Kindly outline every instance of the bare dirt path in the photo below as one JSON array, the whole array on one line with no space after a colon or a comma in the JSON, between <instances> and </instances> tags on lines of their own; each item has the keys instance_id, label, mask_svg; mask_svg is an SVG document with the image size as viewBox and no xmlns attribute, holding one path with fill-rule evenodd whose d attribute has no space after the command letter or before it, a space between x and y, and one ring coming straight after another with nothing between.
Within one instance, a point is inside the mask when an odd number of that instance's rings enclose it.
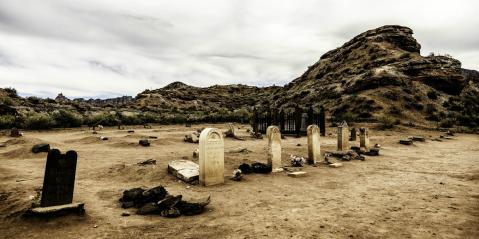
<instances>
[{"instance_id":1,"label":"bare dirt path","mask_svg":"<svg viewBox=\"0 0 479 239\"><path fill-rule=\"evenodd\" d=\"M156 126L151 129L136 128L132 135L109 127L96 136L85 129L72 129L41 132L26 132L26 136L18 139L0 135L0 142L7 142L7 147L0 148L0 238L248 238L479 238L479 135L458 134L454 139L441 142L431 141L429 137L437 137L440 133L403 128L387 131L370 130L371 142L382 144L381 157L367 157L366 161L345 162L343 168L329 168L322 165L317 167L307 166L302 169L309 174L303 178L292 178L283 173L264 175L247 175L244 181L238 183L227 179L225 185L212 187L190 186L177 180L166 172L166 165L170 160L186 158L193 160L192 153L199 145L182 142L185 133L207 125L195 126L191 128L176 125L172 126ZM85 217L69 216L53 219L24 219L18 216L20 211L30 205L29 196L35 194L34 190L42 185L46 154L30 154L31 145L40 142L47 142L63 151L74 149L79 155L74 201L85 201L87 213ZM135 215L134 210L129 210L132 216L122 217L123 209L117 204L123 190L140 186L151 186L164 185L169 192L195 198L211 194L212 201L205 213L195 216L170 219L155 215L147 216ZM241 141L225 139L225 173L228 177L235 168L243 162L266 162L266 139ZM283 142L283 164L287 164L290 153L307 156L306 137L299 138L287 137ZM427 142L408 146L397 144L398 139L409 135L422 135L428 138ZM334 150L337 138L333 135L321 138L322 150ZM150 148L137 145L140 137L158 136ZM140 166L135 163L151 158L158 160L156 165ZM238 147L246 147L253 152L246 154L227 152ZM107 136L111 139L103 142L97 138L101 135ZM214 125L225 131L226 125ZM246 136L245 126L239 131Z\"/></svg>"}]
</instances>

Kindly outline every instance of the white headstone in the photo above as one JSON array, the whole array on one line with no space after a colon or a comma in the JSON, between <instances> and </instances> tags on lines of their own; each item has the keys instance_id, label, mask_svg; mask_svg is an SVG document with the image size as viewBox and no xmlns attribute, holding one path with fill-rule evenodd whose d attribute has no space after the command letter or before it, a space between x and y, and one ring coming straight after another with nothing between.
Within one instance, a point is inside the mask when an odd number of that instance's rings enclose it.
<instances>
[{"instance_id":1,"label":"white headstone","mask_svg":"<svg viewBox=\"0 0 479 239\"><path fill-rule=\"evenodd\" d=\"M278 172L283 171L281 161L281 134L279 128L275 126L269 126L267 129L267 135L269 131L268 144L268 163L272 168L272 172Z\"/></svg>"},{"instance_id":2,"label":"white headstone","mask_svg":"<svg viewBox=\"0 0 479 239\"><path fill-rule=\"evenodd\" d=\"M224 184L224 144L222 132L217 129L211 128L206 128L201 132L199 142L199 181L201 185L208 186L220 184Z\"/></svg>"},{"instance_id":3,"label":"white headstone","mask_svg":"<svg viewBox=\"0 0 479 239\"><path fill-rule=\"evenodd\" d=\"M318 126L313 124L314 125L309 125L307 128L308 150L308 163L311 164L315 164L315 163L320 161L320 131Z\"/></svg>"},{"instance_id":4,"label":"white headstone","mask_svg":"<svg viewBox=\"0 0 479 239\"><path fill-rule=\"evenodd\" d=\"M345 120L338 126L337 133L338 140L337 143L337 150L340 151L344 151L349 150L349 130L348 125Z\"/></svg>"},{"instance_id":5,"label":"white headstone","mask_svg":"<svg viewBox=\"0 0 479 239\"><path fill-rule=\"evenodd\" d=\"M368 128L360 128L360 148L364 148L367 151L369 151L370 147L369 139L369 135Z\"/></svg>"}]
</instances>

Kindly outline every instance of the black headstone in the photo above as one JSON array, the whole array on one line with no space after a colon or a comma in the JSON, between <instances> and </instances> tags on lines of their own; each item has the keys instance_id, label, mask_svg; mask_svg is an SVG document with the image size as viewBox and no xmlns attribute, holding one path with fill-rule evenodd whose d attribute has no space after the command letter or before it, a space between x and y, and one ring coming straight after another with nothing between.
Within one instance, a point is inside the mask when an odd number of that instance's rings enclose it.
<instances>
[{"instance_id":1,"label":"black headstone","mask_svg":"<svg viewBox=\"0 0 479 239\"><path fill-rule=\"evenodd\" d=\"M356 141L356 137L357 131L356 133L356 128L352 128L350 132L350 141Z\"/></svg>"},{"instance_id":2,"label":"black headstone","mask_svg":"<svg viewBox=\"0 0 479 239\"><path fill-rule=\"evenodd\" d=\"M41 202L41 207L45 207L68 204L72 203L73 197L77 159L77 154L74 150L69 151L65 154L63 154L57 149L51 149L48 154L44 178Z\"/></svg>"}]
</instances>

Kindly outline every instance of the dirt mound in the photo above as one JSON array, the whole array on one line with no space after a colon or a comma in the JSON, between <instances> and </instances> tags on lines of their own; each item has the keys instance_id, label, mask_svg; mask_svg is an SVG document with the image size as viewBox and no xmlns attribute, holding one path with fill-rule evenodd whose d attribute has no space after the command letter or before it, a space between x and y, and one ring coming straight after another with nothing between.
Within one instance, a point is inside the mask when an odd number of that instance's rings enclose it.
<instances>
[{"instance_id":1,"label":"dirt mound","mask_svg":"<svg viewBox=\"0 0 479 239\"><path fill-rule=\"evenodd\" d=\"M98 143L102 141L100 138L100 136L88 136L86 137L85 137L77 139L66 140L65 143L74 143L91 144Z\"/></svg>"},{"instance_id":2,"label":"dirt mound","mask_svg":"<svg viewBox=\"0 0 479 239\"><path fill-rule=\"evenodd\" d=\"M123 163L119 164L115 164L109 167L101 169L91 173L89 177L99 180L115 180L115 181L127 183L143 181L152 182L157 182L163 180L167 176L167 172L160 167L158 167L155 165L142 166L135 164L126 164ZM142 160L139 159L138 162Z\"/></svg>"}]
</instances>

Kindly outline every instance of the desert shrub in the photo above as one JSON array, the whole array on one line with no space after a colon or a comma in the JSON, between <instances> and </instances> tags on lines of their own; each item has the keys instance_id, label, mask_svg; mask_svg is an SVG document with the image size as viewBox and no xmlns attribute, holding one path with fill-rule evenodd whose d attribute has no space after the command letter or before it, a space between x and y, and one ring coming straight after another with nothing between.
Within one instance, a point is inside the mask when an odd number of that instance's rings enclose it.
<instances>
[{"instance_id":1,"label":"desert shrub","mask_svg":"<svg viewBox=\"0 0 479 239\"><path fill-rule=\"evenodd\" d=\"M432 100L436 100L438 97L437 93L435 92L437 91L432 90L427 92L427 97Z\"/></svg>"},{"instance_id":2,"label":"desert shrub","mask_svg":"<svg viewBox=\"0 0 479 239\"><path fill-rule=\"evenodd\" d=\"M76 113L70 111L64 110L60 110L52 112L52 116L55 121L55 125L58 127L66 127L64 128L71 127L78 127L82 125L83 121L83 117L80 115Z\"/></svg>"},{"instance_id":3,"label":"desert shrub","mask_svg":"<svg viewBox=\"0 0 479 239\"><path fill-rule=\"evenodd\" d=\"M402 54L401 54L399 58L399 59L403 59L410 58L411 54L407 52Z\"/></svg>"},{"instance_id":4,"label":"desert shrub","mask_svg":"<svg viewBox=\"0 0 479 239\"><path fill-rule=\"evenodd\" d=\"M398 107L394 106L392 106L389 111L390 114L397 115L401 115L401 111Z\"/></svg>"},{"instance_id":5,"label":"desert shrub","mask_svg":"<svg viewBox=\"0 0 479 239\"><path fill-rule=\"evenodd\" d=\"M422 97L420 95L416 94L415 96L414 94L414 99L417 101L422 101Z\"/></svg>"},{"instance_id":6,"label":"desert shrub","mask_svg":"<svg viewBox=\"0 0 479 239\"><path fill-rule=\"evenodd\" d=\"M8 106L13 106L14 104L13 100L10 98L2 98L0 102L4 102L2 103Z\"/></svg>"},{"instance_id":7,"label":"desert shrub","mask_svg":"<svg viewBox=\"0 0 479 239\"><path fill-rule=\"evenodd\" d=\"M455 120L454 120L450 118L447 118L443 120L439 123L440 128L441 127L446 128L450 128L454 126L455 124Z\"/></svg>"},{"instance_id":8,"label":"desert shrub","mask_svg":"<svg viewBox=\"0 0 479 239\"><path fill-rule=\"evenodd\" d=\"M55 122L54 118L50 115L46 113L31 113L25 117L24 123L24 127L30 129L49 129L54 127L55 126Z\"/></svg>"},{"instance_id":9,"label":"desert shrub","mask_svg":"<svg viewBox=\"0 0 479 239\"><path fill-rule=\"evenodd\" d=\"M144 124L144 122L140 115L121 115L121 114L118 116L122 124L127 125L139 125ZM150 123L155 123L153 122L147 122Z\"/></svg>"},{"instance_id":10,"label":"desert shrub","mask_svg":"<svg viewBox=\"0 0 479 239\"><path fill-rule=\"evenodd\" d=\"M405 93L412 94L412 93L411 89L407 88L403 88L403 90Z\"/></svg>"},{"instance_id":11,"label":"desert shrub","mask_svg":"<svg viewBox=\"0 0 479 239\"><path fill-rule=\"evenodd\" d=\"M28 97L27 100L29 102L33 104L38 104L42 101L41 100L39 97L31 96L32 97Z\"/></svg>"},{"instance_id":12,"label":"desert shrub","mask_svg":"<svg viewBox=\"0 0 479 239\"><path fill-rule=\"evenodd\" d=\"M398 97L396 93L392 91L387 91L383 93L382 96L388 99L393 100L398 100Z\"/></svg>"},{"instance_id":13,"label":"desert shrub","mask_svg":"<svg viewBox=\"0 0 479 239\"><path fill-rule=\"evenodd\" d=\"M15 116L9 115L1 115L0 118L0 129L5 129L14 127L15 123Z\"/></svg>"},{"instance_id":14,"label":"desert shrub","mask_svg":"<svg viewBox=\"0 0 479 239\"><path fill-rule=\"evenodd\" d=\"M119 120L117 116L109 113L102 113L100 114L95 115L88 117L85 121L85 123L89 125L97 125L110 126L114 126L118 124Z\"/></svg>"},{"instance_id":15,"label":"desert shrub","mask_svg":"<svg viewBox=\"0 0 479 239\"><path fill-rule=\"evenodd\" d=\"M436 105L431 104L427 104L426 106L426 110L425 110L427 114L432 114L436 112L437 110L435 106Z\"/></svg>"},{"instance_id":16,"label":"desert shrub","mask_svg":"<svg viewBox=\"0 0 479 239\"><path fill-rule=\"evenodd\" d=\"M11 87L8 87L3 89L5 90L3 91L7 92L8 96L11 97L18 97L17 90Z\"/></svg>"},{"instance_id":17,"label":"desert shrub","mask_svg":"<svg viewBox=\"0 0 479 239\"><path fill-rule=\"evenodd\" d=\"M380 129L388 129L393 128L396 122L392 117L387 116L383 116L378 119Z\"/></svg>"}]
</instances>

